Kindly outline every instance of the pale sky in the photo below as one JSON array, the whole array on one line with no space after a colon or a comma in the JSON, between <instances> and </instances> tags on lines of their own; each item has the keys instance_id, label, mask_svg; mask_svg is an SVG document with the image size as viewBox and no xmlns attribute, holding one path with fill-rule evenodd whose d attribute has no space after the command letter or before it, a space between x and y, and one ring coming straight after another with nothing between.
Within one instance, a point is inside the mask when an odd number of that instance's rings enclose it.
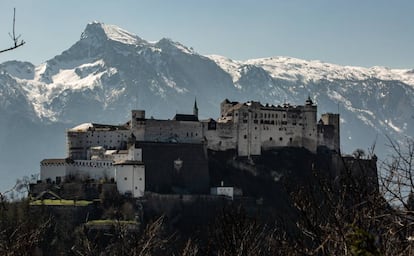
<instances>
[{"instance_id":1,"label":"pale sky","mask_svg":"<svg viewBox=\"0 0 414 256\"><path fill-rule=\"evenodd\" d=\"M335 0L202 0L149 0L145 1L137 0L110 1L100 0L73 0L69 1L47 0L2 0L0 7L0 49L9 47L12 43L8 35L12 28L13 6L17 9L16 30L28 44L18 49L0 55L0 63L10 60L30 61L34 64L40 64L67 49L78 40L87 23L97 20L104 23L117 25L149 41L155 41L167 37L180 42L201 54L218 54L237 60L276 56L287 56L310 60L317 60L344 65L361 66L385 66L395 68L414 68L414 0L349 0L345 1Z\"/></svg>"}]
</instances>

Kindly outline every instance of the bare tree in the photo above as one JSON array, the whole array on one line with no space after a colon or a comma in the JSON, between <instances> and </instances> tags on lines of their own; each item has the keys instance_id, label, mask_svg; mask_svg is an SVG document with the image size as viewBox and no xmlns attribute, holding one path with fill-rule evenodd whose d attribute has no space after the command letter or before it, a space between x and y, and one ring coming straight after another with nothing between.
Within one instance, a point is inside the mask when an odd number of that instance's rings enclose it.
<instances>
[{"instance_id":1,"label":"bare tree","mask_svg":"<svg viewBox=\"0 0 414 256\"><path fill-rule=\"evenodd\" d=\"M0 49L0 53L2 53L8 51L13 50L19 47L24 45L25 43L25 41L24 40L20 40L21 35L16 36L15 29L15 19L16 11L14 7L13 24L12 33L9 33L9 35L11 38L13 42L13 44L11 47L1 50Z\"/></svg>"},{"instance_id":2,"label":"bare tree","mask_svg":"<svg viewBox=\"0 0 414 256\"><path fill-rule=\"evenodd\" d=\"M164 233L165 217L162 216L148 224L141 230L130 228L130 225L115 220L111 228L102 233L97 232L94 237L89 234L87 228L78 229L78 237L71 249L75 255L84 256L107 255L115 256L119 255L134 256L167 255L171 255L171 251L173 250L172 237ZM190 241L188 241L182 253L186 255L196 255L198 248ZM107 240L106 244L104 246L101 242Z\"/></svg>"},{"instance_id":3,"label":"bare tree","mask_svg":"<svg viewBox=\"0 0 414 256\"><path fill-rule=\"evenodd\" d=\"M382 173L380 181L382 186L383 193L386 199L393 205L405 211L412 211L410 204L414 191L414 140L407 138L405 143L403 145L389 138L388 139L392 153L389 158L382 163Z\"/></svg>"}]
</instances>

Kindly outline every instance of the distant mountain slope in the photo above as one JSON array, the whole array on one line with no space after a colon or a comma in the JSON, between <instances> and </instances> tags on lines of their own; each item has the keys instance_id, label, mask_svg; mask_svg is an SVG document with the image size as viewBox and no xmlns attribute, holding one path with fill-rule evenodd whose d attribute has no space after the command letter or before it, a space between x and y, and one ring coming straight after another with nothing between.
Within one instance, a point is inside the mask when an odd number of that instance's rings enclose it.
<instances>
[{"instance_id":1,"label":"distant mountain slope","mask_svg":"<svg viewBox=\"0 0 414 256\"><path fill-rule=\"evenodd\" d=\"M225 98L239 101L258 100L264 103L279 104L286 101L295 104L302 104L309 94L318 105L320 112L341 112L343 152L351 152L356 148L368 149L379 134L378 149L380 153L384 152L383 134L402 141L406 135L414 138L414 70L390 69L383 67L366 68L342 66L316 61L308 61L285 57L275 57L242 61L235 61L218 55L204 56L177 42L164 38L156 42L149 42L116 26L95 22L87 25L79 40L67 50L37 67L27 62L11 61L0 64L0 142L1 148L0 173L13 173L13 178L38 171L38 163L42 158L65 156L65 129L82 122L96 122L121 123L127 120L131 109L145 109L148 116L159 118L171 118L176 112L189 113L196 97L202 117L218 117L220 102ZM1 188L13 181L2 181Z\"/></svg>"}]
</instances>

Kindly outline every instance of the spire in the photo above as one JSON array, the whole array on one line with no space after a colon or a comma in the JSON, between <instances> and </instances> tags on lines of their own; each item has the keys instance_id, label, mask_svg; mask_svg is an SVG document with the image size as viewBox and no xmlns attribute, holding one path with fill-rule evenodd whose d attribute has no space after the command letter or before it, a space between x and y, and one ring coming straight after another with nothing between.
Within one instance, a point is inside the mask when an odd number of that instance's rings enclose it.
<instances>
[{"instance_id":1,"label":"spire","mask_svg":"<svg viewBox=\"0 0 414 256\"><path fill-rule=\"evenodd\" d=\"M306 105L312 106L313 104L313 102L309 94L308 93L308 97L305 103L306 103Z\"/></svg>"},{"instance_id":2,"label":"spire","mask_svg":"<svg viewBox=\"0 0 414 256\"><path fill-rule=\"evenodd\" d=\"M197 117L198 119L198 110L196 98L195 99L193 110L193 115Z\"/></svg>"}]
</instances>

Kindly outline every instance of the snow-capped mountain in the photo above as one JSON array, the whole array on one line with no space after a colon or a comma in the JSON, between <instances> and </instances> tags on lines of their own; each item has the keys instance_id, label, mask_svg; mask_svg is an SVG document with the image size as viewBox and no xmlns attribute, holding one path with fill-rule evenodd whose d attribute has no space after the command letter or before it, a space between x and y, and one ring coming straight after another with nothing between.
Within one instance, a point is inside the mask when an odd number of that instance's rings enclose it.
<instances>
[{"instance_id":1,"label":"snow-capped mountain","mask_svg":"<svg viewBox=\"0 0 414 256\"><path fill-rule=\"evenodd\" d=\"M218 117L220 102L226 98L239 101L258 100L264 103L277 104L288 102L302 105L309 94L318 105L320 112L340 112L342 124L341 128L343 152L351 152L356 148L368 149L377 137L388 135L401 141L405 136L414 137L414 70L390 69L383 67L367 68L335 65L318 61L309 61L285 57L274 57L242 61L237 61L216 55L204 56L177 42L164 38L156 42L149 42L116 26L94 22L87 25L80 38L72 47L53 58L38 66L25 62L11 61L0 64L0 143L1 147L0 172L7 173L14 171L17 177L38 171L38 162L45 157L65 157L64 130L80 122L98 122L119 123L127 121L131 109L145 109L148 116L170 118L177 112L190 113L195 97L199 105L201 117ZM379 139L377 145L379 151L383 150L384 141Z\"/></svg>"}]
</instances>

